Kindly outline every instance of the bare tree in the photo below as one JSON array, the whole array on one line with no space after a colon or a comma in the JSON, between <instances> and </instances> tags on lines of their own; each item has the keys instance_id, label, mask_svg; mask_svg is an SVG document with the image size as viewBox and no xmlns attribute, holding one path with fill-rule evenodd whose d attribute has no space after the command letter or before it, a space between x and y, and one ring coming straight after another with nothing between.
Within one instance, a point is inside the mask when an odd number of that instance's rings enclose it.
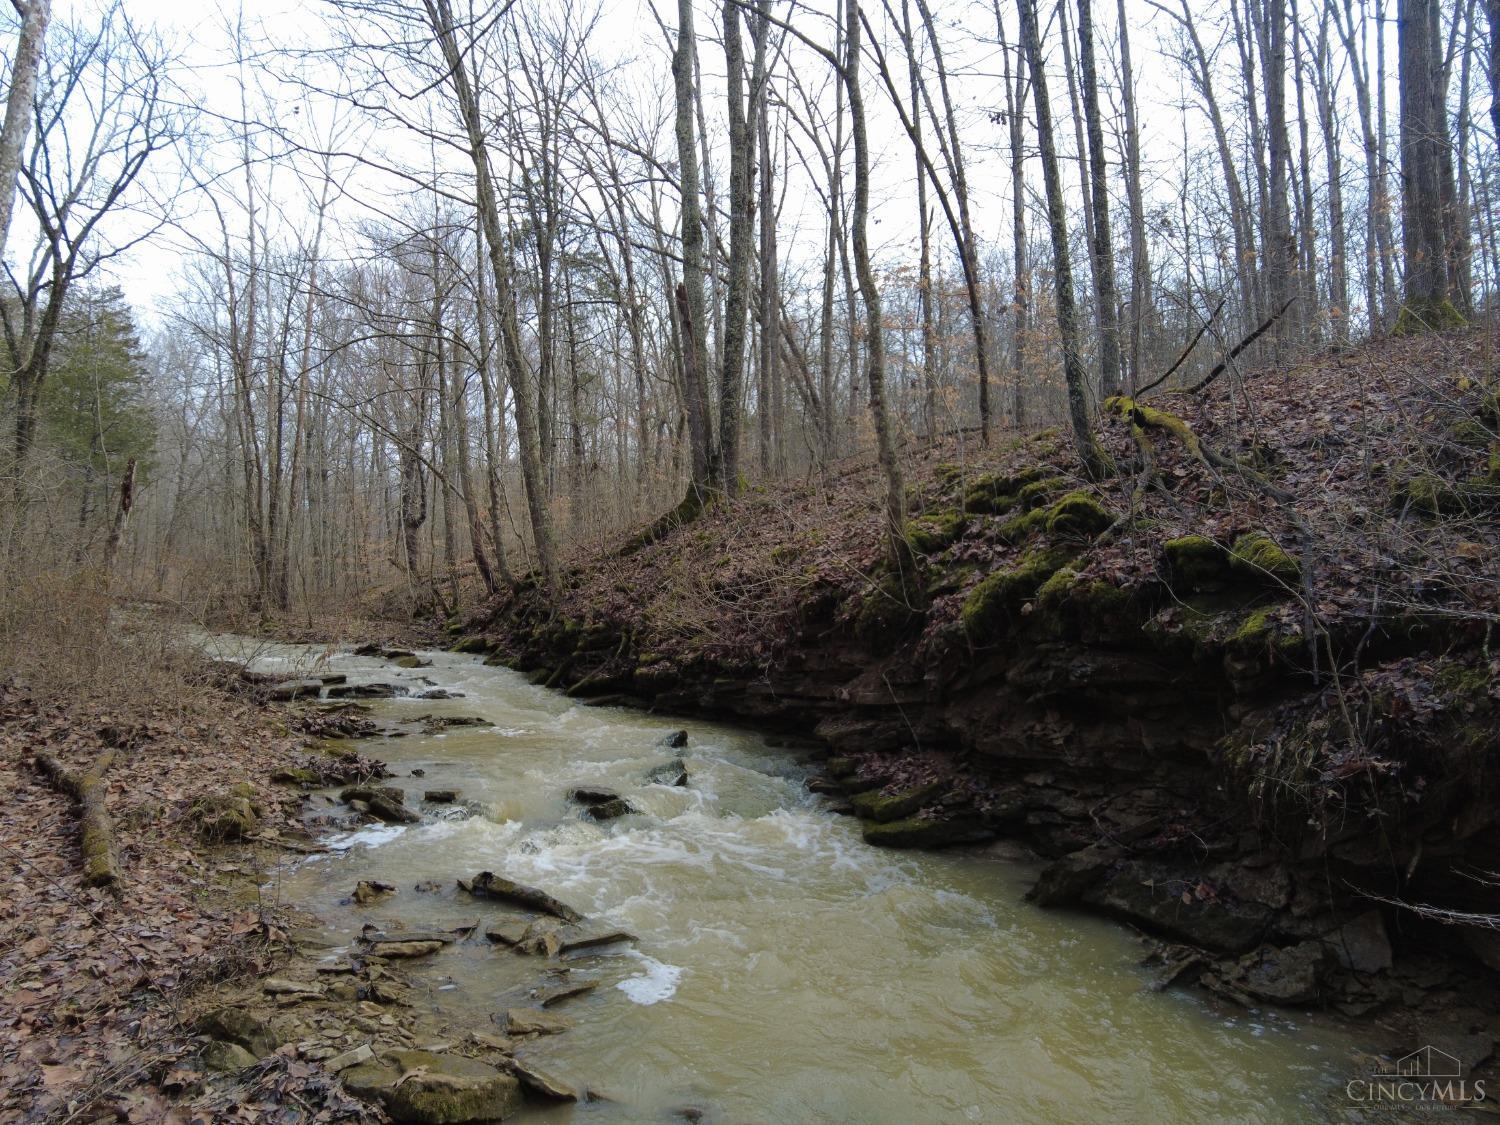
<instances>
[{"instance_id":1,"label":"bare tree","mask_svg":"<svg viewBox=\"0 0 1500 1125\"><path fill-rule=\"evenodd\" d=\"M15 52L12 60L3 123L0 127L0 261L4 257L22 159L33 118L32 106L47 24L50 18L50 0L15 0L21 20Z\"/></svg>"},{"instance_id":2,"label":"bare tree","mask_svg":"<svg viewBox=\"0 0 1500 1125\"><path fill-rule=\"evenodd\" d=\"M1463 322L1453 304L1445 229L1444 154L1449 144L1447 114L1440 96L1441 45L1438 35L1438 8L1436 0L1399 0L1399 27L1402 197L1405 270L1405 297L1396 331L1405 332L1450 327Z\"/></svg>"},{"instance_id":3,"label":"bare tree","mask_svg":"<svg viewBox=\"0 0 1500 1125\"><path fill-rule=\"evenodd\" d=\"M1064 201L1049 98L1040 42L1035 0L1020 0L1022 44L1026 53L1037 118L1038 139L1046 189L1048 220L1053 255L1056 316L1063 357L1069 416L1075 448L1085 471L1093 475L1102 471L1102 460L1091 429L1086 387L1086 377L1080 351L1074 289Z\"/></svg>"}]
</instances>

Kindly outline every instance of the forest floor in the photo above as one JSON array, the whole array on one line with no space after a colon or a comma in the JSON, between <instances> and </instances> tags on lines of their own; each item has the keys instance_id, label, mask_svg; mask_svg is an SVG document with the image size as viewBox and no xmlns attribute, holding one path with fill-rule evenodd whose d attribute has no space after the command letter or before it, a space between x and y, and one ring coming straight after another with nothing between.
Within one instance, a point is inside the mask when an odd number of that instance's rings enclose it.
<instances>
[{"instance_id":1,"label":"forest floor","mask_svg":"<svg viewBox=\"0 0 1500 1125\"><path fill-rule=\"evenodd\" d=\"M205 1083L204 1040L193 1028L200 996L218 983L256 977L285 961L295 910L262 891L263 876L284 856L305 846L297 793L271 782L277 772L307 760L303 737L288 731L288 712L273 709L228 677L149 628L112 630L89 651L29 631L38 660L0 683L0 858L5 874L0 920L0 1120L276 1120L289 1104L308 1108L301 1121L370 1115L316 1068L285 1052L268 1057L228 1098ZM86 886L80 858L80 819L73 798L59 791L35 765L38 753L52 754L67 768L80 772L112 748L116 761L104 776L119 878L111 886ZM80 623L65 614L42 614L77 643Z\"/></svg>"},{"instance_id":2,"label":"forest floor","mask_svg":"<svg viewBox=\"0 0 1500 1125\"><path fill-rule=\"evenodd\" d=\"M1246 532L1261 531L1306 565L1306 605L1293 598L1272 613L1272 630L1334 632L1406 609L1441 612L1483 628L1500 613L1500 329L1479 328L1379 342L1245 380L1224 376L1200 394L1164 391L1106 404L1097 420L1099 442L1120 471L1098 484L1086 479L1067 435L1055 427L997 439L986 450L973 433L902 449L911 530L925 602L910 623L938 639L960 620L966 601L986 576L1009 568L1047 542L1043 516L1017 528L1014 516L1078 491L1105 509L1110 525L1068 564L1080 581L1102 580L1130 592L1169 578L1163 542L1199 534L1228 549ZM609 619L629 627L632 649L670 660L765 666L797 635L796 621L813 599L837 594L852 615L862 606L844 595L888 590L876 469L861 457L800 481L760 485L639 550L574 556L550 605L556 615L580 623ZM1019 505L1006 493L1030 486Z\"/></svg>"}]
</instances>

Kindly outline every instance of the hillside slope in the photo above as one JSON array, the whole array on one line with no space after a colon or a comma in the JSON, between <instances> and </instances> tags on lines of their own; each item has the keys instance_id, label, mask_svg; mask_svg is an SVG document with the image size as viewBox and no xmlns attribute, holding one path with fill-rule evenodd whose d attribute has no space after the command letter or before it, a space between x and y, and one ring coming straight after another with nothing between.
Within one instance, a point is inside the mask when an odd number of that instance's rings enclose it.
<instances>
[{"instance_id":1,"label":"hillside slope","mask_svg":"<svg viewBox=\"0 0 1500 1125\"><path fill-rule=\"evenodd\" d=\"M1500 961L1495 930L1457 922L1500 909L1500 684L1490 636L1500 608L1500 394L1494 333L1474 330L1376 344L1294 370L1100 407L1099 436L1117 471L1105 482L1086 482L1062 434L1037 432L982 453L950 444L910 456L909 487L920 572L904 579L883 569L875 478L869 468L752 492L636 552L578 561L555 596L523 588L460 625L461 644L581 695L748 721L814 738L831 753L828 789L853 794L870 842L915 847L1011 836L1053 859L1033 895L1042 904L1080 904L1115 914L1165 939L1166 978L1186 972L1241 1003L1334 1004L1358 1014L1425 993L1477 996Z\"/></svg>"}]
</instances>

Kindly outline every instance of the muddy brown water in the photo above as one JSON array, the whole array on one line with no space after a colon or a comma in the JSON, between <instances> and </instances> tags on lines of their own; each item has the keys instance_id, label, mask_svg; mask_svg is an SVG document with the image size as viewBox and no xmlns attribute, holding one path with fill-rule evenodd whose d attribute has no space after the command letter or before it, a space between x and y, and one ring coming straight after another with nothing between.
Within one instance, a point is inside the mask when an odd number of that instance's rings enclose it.
<instances>
[{"instance_id":1,"label":"muddy brown water","mask_svg":"<svg viewBox=\"0 0 1500 1125\"><path fill-rule=\"evenodd\" d=\"M421 1001L456 1025L489 1028L537 982L545 963L485 941L482 926L510 912L457 890L454 879L488 869L543 888L594 918L637 934L638 943L575 956L572 975L598 976L598 989L553 1008L577 1022L572 1030L525 1045L520 1055L610 1100L528 1113L528 1121L662 1122L689 1106L720 1122L1279 1122L1326 1119L1355 1067L1351 1033L1312 1016L1221 1008L1194 991L1150 992L1137 938L1105 920L1032 908L1022 898L1037 869L1005 848L927 853L885 851L864 845L857 826L803 788L813 764L750 730L586 706L466 655L424 651L432 667L408 670L322 648L216 637L205 643L264 672L346 672L351 679L463 692L456 700L397 699L373 703L374 718L396 725L426 714L483 717L493 726L364 741L360 750L386 760L414 806L425 788L457 788L476 815L426 808L431 819L414 827L369 827L332 836L332 853L296 862L278 872L271 892L320 916L335 957L366 924L432 930L480 920L480 931L410 969ZM580 783L618 789L640 812L601 825L586 821L565 793ZM356 881L372 878L397 885L399 893L369 907L346 904ZM685 789L646 782L646 772L680 753L691 777ZM656 745L666 731L686 726L690 742L681 752Z\"/></svg>"}]
</instances>

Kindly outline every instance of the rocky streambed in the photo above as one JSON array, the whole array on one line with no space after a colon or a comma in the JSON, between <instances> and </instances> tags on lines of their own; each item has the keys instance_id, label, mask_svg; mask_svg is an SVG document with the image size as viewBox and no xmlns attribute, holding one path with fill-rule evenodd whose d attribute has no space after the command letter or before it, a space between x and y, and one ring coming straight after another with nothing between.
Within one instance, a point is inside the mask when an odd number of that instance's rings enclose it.
<instances>
[{"instance_id":1,"label":"rocky streambed","mask_svg":"<svg viewBox=\"0 0 1500 1125\"><path fill-rule=\"evenodd\" d=\"M248 1068L272 1049L338 1075L345 1090L403 1121L463 1121L522 1115L540 1120L902 1121L1103 1120L1148 1103L1164 1121L1308 1119L1335 1113L1366 1040L1318 1016L1224 1006L1198 993L1160 990L1140 939L1106 921L1040 910L1023 899L1041 864L1002 844L916 853L872 847L829 789L820 755L753 731L695 722L685 728L631 710L584 704L458 653L342 653L214 638L212 646L280 683L306 682L304 720L328 736L281 776L303 798L305 822L318 845L283 862L261 890L317 919L290 935L300 954L274 976L206 1006L199 1025L219 1066ZM331 777L322 764L380 759L390 777Z\"/></svg>"}]
</instances>

